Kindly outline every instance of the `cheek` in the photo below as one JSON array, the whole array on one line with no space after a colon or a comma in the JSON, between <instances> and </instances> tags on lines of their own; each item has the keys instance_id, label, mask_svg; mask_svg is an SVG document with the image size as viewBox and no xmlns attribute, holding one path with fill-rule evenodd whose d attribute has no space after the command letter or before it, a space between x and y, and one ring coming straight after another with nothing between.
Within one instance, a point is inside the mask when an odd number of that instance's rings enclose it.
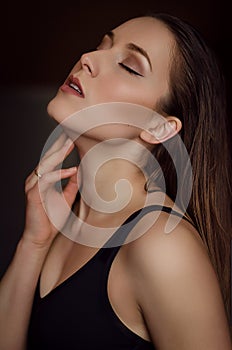
<instances>
[{"instance_id":1,"label":"cheek","mask_svg":"<svg viewBox=\"0 0 232 350\"><path fill-rule=\"evenodd\" d=\"M121 77L115 79L115 77L111 79L104 79L104 81L98 81L98 87L95 88L94 91L95 98L100 102L125 102L129 103L138 104L148 108L153 108L155 104L154 93L154 87L152 90L147 84L143 84L135 79L133 83L133 77L128 77L123 83Z\"/></svg>"}]
</instances>

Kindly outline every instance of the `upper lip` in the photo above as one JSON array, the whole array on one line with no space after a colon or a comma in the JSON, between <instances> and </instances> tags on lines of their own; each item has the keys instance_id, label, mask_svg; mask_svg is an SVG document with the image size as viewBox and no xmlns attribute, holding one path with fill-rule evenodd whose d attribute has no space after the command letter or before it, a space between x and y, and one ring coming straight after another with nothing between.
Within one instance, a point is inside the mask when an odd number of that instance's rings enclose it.
<instances>
[{"instance_id":1,"label":"upper lip","mask_svg":"<svg viewBox=\"0 0 232 350\"><path fill-rule=\"evenodd\" d=\"M79 93L84 97L84 92L80 82L78 78L77 78L72 75L70 75L67 80L66 83L68 85L71 87L75 88L76 86L77 88ZM73 86L70 85L73 84Z\"/></svg>"}]
</instances>

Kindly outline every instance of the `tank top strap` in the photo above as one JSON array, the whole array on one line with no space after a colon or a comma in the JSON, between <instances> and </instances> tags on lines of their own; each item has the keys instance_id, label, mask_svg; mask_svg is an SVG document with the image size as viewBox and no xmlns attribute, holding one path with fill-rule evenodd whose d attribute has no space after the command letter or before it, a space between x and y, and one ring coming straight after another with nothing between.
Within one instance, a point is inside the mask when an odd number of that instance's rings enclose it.
<instances>
[{"instance_id":1,"label":"tank top strap","mask_svg":"<svg viewBox=\"0 0 232 350\"><path fill-rule=\"evenodd\" d=\"M123 244L130 232L139 221L147 214L153 211L163 211L172 215L174 215L184 219L193 225L191 221L185 216L169 207L160 205L150 205L138 210L130 215L122 225L118 228L110 239L104 244L103 248L109 248L116 247L121 248L119 247Z\"/></svg>"}]
</instances>

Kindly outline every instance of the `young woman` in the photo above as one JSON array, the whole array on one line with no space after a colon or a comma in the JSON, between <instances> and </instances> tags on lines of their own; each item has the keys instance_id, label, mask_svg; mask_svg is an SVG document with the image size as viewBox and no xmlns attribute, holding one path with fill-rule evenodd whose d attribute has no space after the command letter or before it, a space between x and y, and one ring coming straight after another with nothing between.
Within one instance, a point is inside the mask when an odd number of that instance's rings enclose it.
<instances>
[{"instance_id":1,"label":"young woman","mask_svg":"<svg viewBox=\"0 0 232 350\"><path fill-rule=\"evenodd\" d=\"M48 112L65 130L42 158L36 170L27 178L25 188L27 200L25 228L13 259L1 282L0 291L0 350L44 349L107 349L230 350L231 346L228 317L229 313L229 248L231 236L230 211L229 158L226 137L226 113L224 83L215 59L197 31L183 21L164 14L131 19L106 34L97 49L82 56L57 94L48 105ZM113 123L99 122L88 123L102 105L114 112L118 105L142 110L132 121L122 119ZM63 198L78 219L74 239L61 232L69 218L69 211L59 209ZM69 169L56 169L75 146L81 159L81 170L76 167ZM117 228L111 238L106 237L100 245L93 233L106 232L113 227ZM159 166L144 172L141 160L147 164L151 151ZM62 193L56 190L55 185L61 179L69 179ZM122 179L126 179L133 191L127 191L127 187L113 187ZM89 245L85 239L89 228L94 228L91 232ZM172 227L171 233L166 233L168 219ZM186 213L182 204L188 197ZM189 158L185 157L181 142L187 151ZM160 181L160 168L165 181ZM147 116L143 111L155 111ZM115 190L119 199L115 201ZM70 116L78 116L70 121ZM187 192L190 187L191 197Z\"/></svg>"}]
</instances>

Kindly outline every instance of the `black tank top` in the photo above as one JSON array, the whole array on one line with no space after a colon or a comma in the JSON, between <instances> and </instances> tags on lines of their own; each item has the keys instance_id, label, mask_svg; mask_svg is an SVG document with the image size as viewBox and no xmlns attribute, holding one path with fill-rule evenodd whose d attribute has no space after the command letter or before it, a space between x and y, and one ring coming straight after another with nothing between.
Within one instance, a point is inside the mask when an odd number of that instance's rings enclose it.
<instances>
[{"instance_id":1,"label":"black tank top","mask_svg":"<svg viewBox=\"0 0 232 350\"><path fill-rule=\"evenodd\" d=\"M107 284L110 268L115 257L124 241L132 228L148 212L160 210L182 217L182 215L174 211L170 208L154 205L142 209L131 215L124 223L115 233L107 243L82 267L62 283L53 289L49 294L42 298L40 297L39 286L38 282L35 294L28 333L28 345L27 350L120 350L155 350L155 346L150 342L145 340L126 327L120 320L114 312L109 301L107 291Z\"/></svg>"}]
</instances>

